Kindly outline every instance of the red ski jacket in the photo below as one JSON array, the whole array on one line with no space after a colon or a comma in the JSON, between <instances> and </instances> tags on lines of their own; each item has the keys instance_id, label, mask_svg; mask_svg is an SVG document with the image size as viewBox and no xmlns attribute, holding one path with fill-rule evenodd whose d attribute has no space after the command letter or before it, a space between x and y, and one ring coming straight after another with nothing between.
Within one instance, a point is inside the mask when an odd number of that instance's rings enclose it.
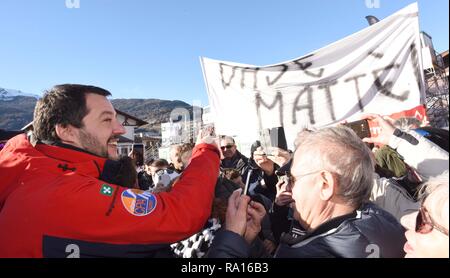
<instances>
[{"instance_id":1,"label":"red ski jacket","mask_svg":"<svg viewBox=\"0 0 450 278\"><path fill-rule=\"evenodd\" d=\"M191 162L174 186L171 192L155 194L135 189L131 189L105 182L99 179L107 159L67 148L42 144L31 145L24 135L19 135L10 140L0 154L0 257L145 257L158 256L158 252L169 243L177 242L199 231L205 223L210 215L214 193L214 188L219 172L219 151L213 145L201 144L194 148Z\"/></svg>"}]
</instances>

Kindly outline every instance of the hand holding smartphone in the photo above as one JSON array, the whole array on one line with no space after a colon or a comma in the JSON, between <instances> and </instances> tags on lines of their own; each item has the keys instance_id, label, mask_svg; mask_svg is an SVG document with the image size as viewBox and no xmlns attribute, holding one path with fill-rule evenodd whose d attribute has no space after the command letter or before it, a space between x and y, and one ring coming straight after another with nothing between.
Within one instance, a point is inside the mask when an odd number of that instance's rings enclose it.
<instances>
[{"instance_id":1,"label":"hand holding smartphone","mask_svg":"<svg viewBox=\"0 0 450 278\"><path fill-rule=\"evenodd\" d=\"M368 119L364 119L362 120L346 123L344 125L350 128L357 134L360 139L369 138L372 136L370 130L369 121ZM371 150L374 146L374 144L366 143Z\"/></svg>"},{"instance_id":2,"label":"hand holding smartphone","mask_svg":"<svg viewBox=\"0 0 450 278\"><path fill-rule=\"evenodd\" d=\"M215 133L215 129L214 126L210 125L207 125L202 128L198 135L196 143L197 144L203 143L216 145L217 148L218 146L218 139Z\"/></svg>"},{"instance_id":3,"label":"hand holding smartphone","mask_svg":"<svg viewBox=\"0 0 450 278\"><path fill-rule=\"evenodd\" d=\"M358 136L358 137L362 139L366 138L370 138L371 136L370 130L369 123L367 119L363 119L365 120L362 120L346 123L344 125L352 129Z\"/></svg>"}]
</instances>

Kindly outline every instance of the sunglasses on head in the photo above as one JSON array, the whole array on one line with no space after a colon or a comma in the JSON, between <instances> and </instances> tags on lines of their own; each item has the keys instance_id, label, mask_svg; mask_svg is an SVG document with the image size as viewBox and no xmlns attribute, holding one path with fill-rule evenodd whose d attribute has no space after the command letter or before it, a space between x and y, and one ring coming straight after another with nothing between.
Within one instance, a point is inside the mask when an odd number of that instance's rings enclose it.
<instances>
[{"instance_id":1,"label":"sunglasses on head","mask_svg":"<svg viewBox=\"0 0 450 278\"><path fill-rule=\"evenodd\" d=\"M448 236L448 229L436 223L431 217L429 213L423 205L419 210L418 214L417 214L415 231L422 234L426 234L430 233L433 229L435 229Z\"/></svg>"},{"instance_id":2,"label":"sunglasses on head","mask_svg":"<svg viewBox=\"0 0 450 278\"><path fill-rule=\"evenodd\" d=\"M220 147L222 149L220 150L230 149L235 146L233 145L228 145Z\"/></svg>"}]
</instances>

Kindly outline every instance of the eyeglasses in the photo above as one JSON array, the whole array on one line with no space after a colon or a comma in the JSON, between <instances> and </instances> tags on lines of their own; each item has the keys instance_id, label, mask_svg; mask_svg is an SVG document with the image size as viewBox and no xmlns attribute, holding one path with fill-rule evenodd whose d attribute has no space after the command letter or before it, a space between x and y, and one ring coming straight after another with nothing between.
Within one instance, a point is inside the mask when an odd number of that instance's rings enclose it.
<instances>
[{"instance_id":1,"label":"eyeglasses","mask_svg":"<svg viewBox=\"0 0 450 278\"><path fill-rule=\"evenodd\" d=\"M225 145L227 146L223 146L219 147L222 149L220 150L230 149L234 147L234 145Z\"/></svg>"},{"instance_id":2,"label":"eyeglasses","mask_svg":"<svg viewBox=\"0 0 450 278\"><path fill-rule=\"evenodd\" d=\"M288 186L289 190L292 190L293 187L296 182L297 181L303 177L318 173L324 170L318 170L316 171L310 172L306 174L298 175L295 176L291 175L290 171L287 171L286 174L287 179L288 183Z\"/></svg>"},{"instance_id":3,"label":"eyeglasses","mask_svg":"<svg viewBox=\"0 0 450 278\"><path fill-rule=\"evenodd\" d=\"M418 214L417 214L415 231L422 234L426 234L430 233L433 229L435 229L448 236L448 229L436 223L432 218L427 210L423 205L419 210Z\"/></svg>"}]
</instances>

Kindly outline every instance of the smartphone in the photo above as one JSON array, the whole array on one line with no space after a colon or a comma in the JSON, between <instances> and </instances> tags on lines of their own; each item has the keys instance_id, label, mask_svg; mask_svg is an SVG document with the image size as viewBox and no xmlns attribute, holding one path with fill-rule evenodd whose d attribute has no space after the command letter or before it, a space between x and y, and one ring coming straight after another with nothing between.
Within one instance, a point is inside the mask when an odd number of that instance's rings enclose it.
<instances>
[{"instance_id":1,"label":"smartphone","mask_svg":"<svg viewBox=\"0 0 450 278\"><path fill-rule=\"evenodd\" d=\"M142 166L144 161L144 145L141 143L136 143L132 145L132 150L134 157L133 157L135 160L136 166Z\"/></svg>"},{"instance_id":2,"label":"smartphone","mask_svg":"<svg viewBox=\"0 0 450 278\"><path fill-rule=\"evenodd\" d=\"M284 127L275 127L277 128L272 128L269 133L270 135L271 145L272 147L276 147L284 150L288 150L287 142L285 134Z\"/></svg>"},{"instance_id":3,"label":"smartphone","mask_svg":"<svg viewBox=\"0 0 450 278\"><path fill-rule=\"evenodd\" d=\"M252 201L258 202L263 205L266 203L264 201L260 194L254 194L256 195L250 194L249 189L249 179L247 179L247 181L245 185L244 189L242 193L242 195L246 195L250 197Z\"/></svg>"},{"instance_id":4,"label":"smartphone","mask_svg":"<svg viewBox=\"0 0 450 278\"><path fill-rule=\"evenodd\" d=\"M370 138L371 136L370 130L369 123L367 119L363 120L361 120L348 123L344 124L353 130L357 135L358 137L362 139L365 138ZM366 144L369 149L373 149L374 148L374 144L372 143L366 143Z\"/></svg>"},{"instance_id":5,"label":"smartphone","mask_svg":"<svg viewBox=\"0 0 450 278\"><path fill-rule=\"evenodd\" d=\"M359 138L363 139L364 138L370 138L371 136L369 124L367 119L363 119L365 120L362 120L351 122L344 124L346 126L350 128L357 134Z\"/></svg>"},{"instance_id":6,"label":"smartphone","mask_svg":"<svg viewBox=\"0 0 450 278\"><path fill-rule=\"evenodd\" d=\"M288 149L287 144L287 142L285 134L284 127L276 127L274 128L262 130L260 134L260 138L261 146L266 154L269 154L270 152L271 147L274 147L286 150Z\"/></svg>"},{"instance_id":7,"label":"smartphone","mask_svg":"<svg viewBox=\"0 0 450 278\"><path fill-rule=\"evenodd\" d=\"M247 174L247 177L245 177L246 180L244 189L242 193L242 195L249 195L250 178L251 175L253 170L251 168Z\"/></svg>"},{"instance_id":8,"label":"smartphone","mask_svg":"<svg viewBox=\"0 0 450 278\"><path fill-rule=\"evenodd\" d=\"M214 137L216 136L215 129L215 128L214 124L205 124L207 125L202 125L202 134L203 136L208 135Z\"/></svg>"}]
</instances>

